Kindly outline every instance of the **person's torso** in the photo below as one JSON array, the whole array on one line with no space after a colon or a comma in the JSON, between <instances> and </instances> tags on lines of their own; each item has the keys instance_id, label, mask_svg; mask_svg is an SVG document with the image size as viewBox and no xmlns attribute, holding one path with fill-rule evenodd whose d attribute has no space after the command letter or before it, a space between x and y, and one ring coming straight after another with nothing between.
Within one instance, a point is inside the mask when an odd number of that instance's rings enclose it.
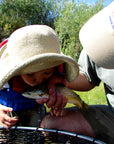
<instances>
[{"instance_id":1,"label":"person's torso","mask_svg":"<svg viewBox=\"0 0 114 144\"><path fill-rule=\"evenodd\" d=\"M104 88L106 93L107 99L109 106L113 112L114 114L114 69L107 69L96 66L96 72L99 78L100 80L101 78L101 80L104 84Z\"/></svg>"},{"instance_id":2,"label":"person's torso","mask_svg":"<svg viewBox=\"0 0 114 144\"><path fill-rule=\"evenodd\" d=\"M113 112L114 114L114 69L107 69L97 66L87 55L85 51L86 50L82 50L80 57L78 62L80 67L80 72L84 74L90 82L91 82L95 85L98 86L102 80L103 84L104 82L104 87L107 98L107 99L109 106Z\"/></svg>"}]
</instances>

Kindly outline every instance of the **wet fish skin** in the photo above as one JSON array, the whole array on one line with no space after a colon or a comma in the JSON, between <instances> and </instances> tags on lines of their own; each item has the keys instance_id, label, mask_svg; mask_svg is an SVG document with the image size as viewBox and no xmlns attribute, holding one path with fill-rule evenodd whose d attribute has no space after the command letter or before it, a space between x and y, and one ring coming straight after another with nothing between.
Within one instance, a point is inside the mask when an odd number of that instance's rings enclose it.
<instances>
[{"instance_id":1,"label":"wet fish skin","mask_svg":"<svg viewBox=\"0 0 114 144\"><path fill-rule=\"evenodd\" d=\"M87 104L82 100L78 94L75 94L77 93L72 90L68 88L63 86L58 85L55 87L55 91L58 92L58 91L63 95L66 97L68 102L73 104L79 108L81 108L83 112L84 111L86 111L84 110L88 108L88 104Z\"/></svg>"},{"instance_id":2,"label":"wet fish skin","mask_svg":"<svg viewBox=\"0 0 114 144\"><path fill-rule=\"evenodd\" d=\"M73 104L79 108L83 111L88 108L88 106L85 102L81 100L80 96L78 95L72 90L62 85L55 85L55 92L59 92L66 97L68 102ZM27 91L21 94L24 96L28 98L37 99L45 98L49 98L49 94L48 89L46 85L41 85L36 88L29 91Z\"/></svg>"}]
</instances>

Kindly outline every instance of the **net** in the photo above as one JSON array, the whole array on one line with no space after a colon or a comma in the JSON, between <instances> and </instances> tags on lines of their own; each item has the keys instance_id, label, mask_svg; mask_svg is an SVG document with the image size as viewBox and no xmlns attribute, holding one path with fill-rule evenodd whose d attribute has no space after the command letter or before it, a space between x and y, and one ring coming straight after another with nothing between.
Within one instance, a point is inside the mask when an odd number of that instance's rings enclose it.
<instances>
[{"instance_id":1,"label":"net","mask_svg":"<svg viewBox=\"0 0 114 144\"><path fill-rule=\"evenodd\" d=\"M105 144L104 142L97 140L93 138L78 134L64 131L59 130L47 129L32 127L13 127L9 130L7 131L5 128L1 127L0 128L0 143L3 144Z\"/></svg>"}]
</instances>

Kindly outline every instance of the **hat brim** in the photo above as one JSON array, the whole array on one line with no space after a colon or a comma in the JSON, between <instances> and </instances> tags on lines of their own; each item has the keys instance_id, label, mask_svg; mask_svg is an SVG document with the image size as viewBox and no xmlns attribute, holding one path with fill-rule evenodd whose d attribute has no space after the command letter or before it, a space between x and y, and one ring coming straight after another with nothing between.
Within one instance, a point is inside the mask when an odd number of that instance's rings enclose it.
<instances>
[{"instance_id":1,"label":"hat brim","mask_svg":"<svg viewBox=\"0 0 114 144\"><path fill-rule=\"evenodd\" d=\"M18 75L26 74L34 72L39 71L50 68L57 66L63 63L65 68L65 73L67 80L71 82L72 81L78 76L79 70L78 65L75 60L70 57L63 54L49 53L44 53L46 54L42 54L34 56L21 63L15 64L13 63L15 62L10 61L9 57L7 57L2 61L0 63L1 70L0 73L0 88L10 79L15 76ZM1 67L2 66L4 67Z\"/></svg>"}]
</instances>

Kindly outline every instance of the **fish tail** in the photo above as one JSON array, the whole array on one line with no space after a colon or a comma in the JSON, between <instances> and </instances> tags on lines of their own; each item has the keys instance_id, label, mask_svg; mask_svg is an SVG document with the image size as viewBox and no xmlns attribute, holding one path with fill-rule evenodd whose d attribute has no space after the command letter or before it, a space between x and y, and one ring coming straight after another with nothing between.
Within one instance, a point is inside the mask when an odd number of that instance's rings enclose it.
<instances>
[{"instance_id":1,"label":"fish tail","mask_svg":"<svg viewBox=\"0 0 114 144\"><path fill-rule=\"evenodd\" d=\"M84 102L83 101L82 112L84 112L88 109L89 105Z\"/></svg>"},{"instance_id":2,"label":"fish tail","mask_svg":"<svg viewBox=\"0 0 114 144\"><path fill-rule=\"evenodd\" d=\"M87 104L84 102L80 103L73 103L74 105L80 109L81 109L82 112L85 112L88 108L89 107L88 104Z\"/></svg>"}]
</instances>

